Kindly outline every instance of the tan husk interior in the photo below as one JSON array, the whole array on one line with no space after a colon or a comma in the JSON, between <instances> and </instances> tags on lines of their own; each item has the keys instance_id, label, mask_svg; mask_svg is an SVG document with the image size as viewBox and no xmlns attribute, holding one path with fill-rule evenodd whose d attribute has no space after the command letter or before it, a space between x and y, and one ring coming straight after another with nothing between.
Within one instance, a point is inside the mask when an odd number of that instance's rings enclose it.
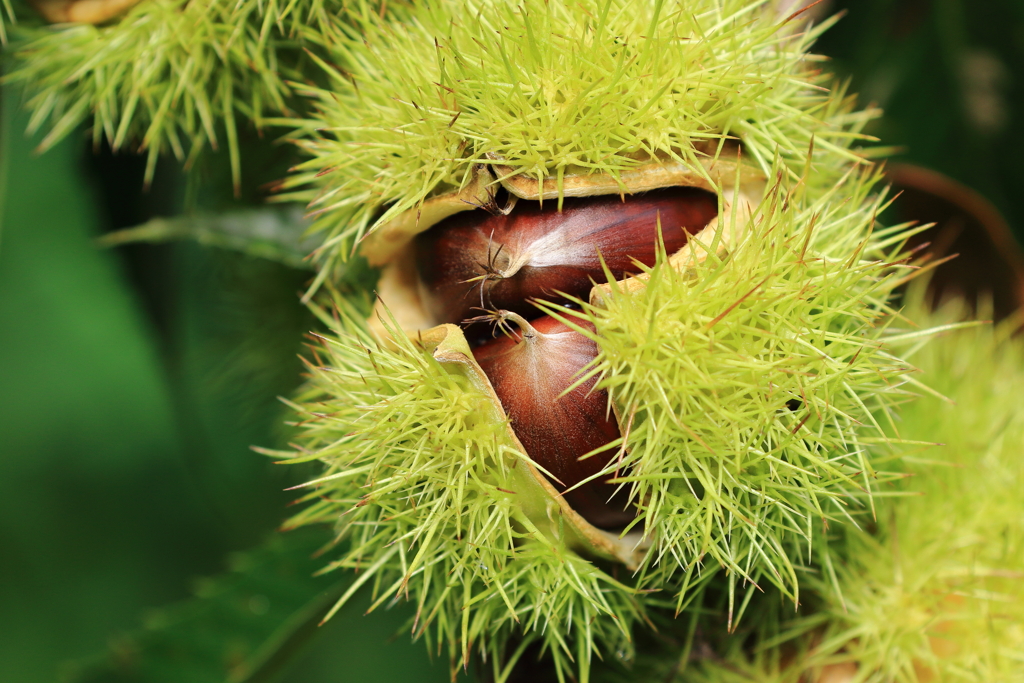
<instances>
[{"instance_id":1,"label":"tan husk interior","mask_svg":"<svg viewBox=\"0 0 1024 683\"><path fill-rule=\"evenodd\" d=\"M441 363L455 363L491 399L499 416L506 415L488 379L474 358L460 327L431 319L422 301L412 239L448 216L482 207L493 207L498 187L503 187L513 196L527 200L558 200L560 185L563 196L575 197L633 193L672 186L699 187L722 197L722 212L669 259L672 266L684 270L704 260L712 249L721 255L739 238L764 190L765 178L748 164L718 160L705 162L699 172L676 162L661 160L642 165L617 177L568 172L559 179L547 178L541 180L511 175L511 170L499 164L475 167L472 179L462 190L426 200L418 209L407 212L366 236L360 250L372 265L383 267L375 309L367 324L382 341L390 337L388 329L396 325L423 345ZM568 505L551 483L525 456L514 466L525 491L518 500L526 506L528 517L551 536L560 537L567 545L617 561L636 569L651 542L650 531L634 531L622 536L593 527ZM643 287L643 275L592 288L590 301L598 305L609 288L617 285L631 291ZM509 424L510 441L525 455L525 451Z\"/></svg>"}]
</instances>

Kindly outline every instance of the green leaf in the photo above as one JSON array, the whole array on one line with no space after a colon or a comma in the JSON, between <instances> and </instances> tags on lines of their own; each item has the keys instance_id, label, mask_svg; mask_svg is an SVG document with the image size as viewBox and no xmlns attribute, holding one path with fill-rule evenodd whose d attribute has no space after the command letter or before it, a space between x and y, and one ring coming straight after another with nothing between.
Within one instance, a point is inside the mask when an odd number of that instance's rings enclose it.
<instances>
[{"instance_id":1,"label":"green leaf","mask_svg":"<svg viewBox=\"0 0 1024 683\"><path fill-rule=\"evenodd\" d=\"M255 683L269 681L299 654L317 633L321 619L348 581L313 576L324 562L313 556L329 537L321 527L275 535L259 549L235 556L227 574L200 582L193 599L158 610L147 618L143 630L111 641L110 651L96 661L83 663L68 679L76 683L94 683L113 681L189 681L193 683Z\"/></svg>"},{"instance_id":2,"label":"green leaf","mask_svg":"<svg viewBox=\"0 0 1024 683\"><path fill-rule=\"evenodd\" d=\"M107 234L98 240L102 246L110 247L136 242L162 242L174 240L191 239L202 244L242 252L249 255L279 262L294 268L312 269L313 265L307 257L321 244L321 236L307 234L309 223L304 219L302 210L294 205L286 208L266 208L213 215L201 215L153 219L142 225Z\"/></svg>"}]
</instances>

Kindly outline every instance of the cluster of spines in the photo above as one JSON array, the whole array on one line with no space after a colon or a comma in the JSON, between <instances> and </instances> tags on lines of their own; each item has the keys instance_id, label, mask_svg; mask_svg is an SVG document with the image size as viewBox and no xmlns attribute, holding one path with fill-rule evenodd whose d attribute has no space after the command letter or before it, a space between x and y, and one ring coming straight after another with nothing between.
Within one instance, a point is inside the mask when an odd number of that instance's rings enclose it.
<instances>
[{"instance_id":1,"label":"cluster of spines","mask_svg":"<svg viewBox=\"0 0 1024 683\"><path fill-rule=\"evenodd\" d=\"M346 255L362 235L430 197L466 185L477 163L496 167L498 174L559 181L565 173L582 172L618 176L650 158L670 159L703 173L701 163L720 156L726 141L741 139L749 161L769 173L777 155L786 161L787 175L796 176L811 148L816 172L809 182L820 188L833 185L845 163L861 160L849 147L865 137L859 131L874 113L854 110L842 87L828 91L829 79L810 68L807 48L822 28L795 35L768 15L763 2L724 0L637 3L620 0L594 0L582 3L508 3L480 0L473 2L441 2L419 7L412 17L398 12L382 20L370 13L343 15L331 47L332 67L328 87L306 89L318 102L319 114L295 122L300 143L312 157L288 183L297 190L288 197L310 201L320 217L318 227L328 233L322 256L327 264Z\"/></svg>"},{"instance_id":2,"label":"cluster of spines","mask_svg":"<svg viewBox=\"0 0 1024 683\"><path fill-rule=\"evenodd\" d=\"M906 477L876 502L877 515L868 527L847 527L838 543L835 579L809 575L805 581L805 607L801 616L784 616L754 639L735 640L708 659L697 659L677 678L665 663L672 658L653 657L642 664L666 680L714 683L761 681L777 683L824 680L975 683L1024 680L1024 499L1020 495L1024 482L1024 417L1015 398L1024 379L1024 347L1019 336L1020 318L997 325L955 322L968 316L963 302L949 301L935 314L923 304L923 286L910 294L903 322L911 326L894 325L886 337L898 339L929 387L902 407L894 426L902 440L921 444L901 459Z\"/></svg>"},{"instance_id":3,"label":"cluster of spines","mask_svg":"<svg viewBox=\"0 0 1024 683\"><path fill-rule=\"evenodd\" d=\"M171 153L180 160L192 161L206 147L227 146L236 184L242 171L236 117L262 128L269 117L282 115L296 105L288 79L307 80L307 72L319 71L302 52L302 46L312 46L322 39L321 28L342 5L341 0L302 0L286 3L276 0L216 0L200 3L177 0L143 0L117 21L106 26L72 25L43 29L23 20L16 35L14 65L4 80L25 85L31 112L30 132L46 129L40 148L49 148L91 117L94 143L105 138L112 148L132 147L148 153L147 182L152 178L158 156Z\"/></svg>"},{"instance_id":4,"label":"cluster of spines","mask_svg":"<svg viewBox=\"0 0 1024 683\"><path fill-rule=\"evenodd\" d=\"M329 466L296 523L339 520L347 548L333 566L362 570L359 586L372 578L379 602L404 596L417 603L416 631L449 644L454 665L466 665L473 644L499 668L516 655L512 643L541 639L562 675L578 666L584 674L592 652L629 651L629 630L648 605L687 607L721 569L726 569L730 629L755 593L772 583L795 602L808 563L835 580L827 526L857 525L872 518L872 498L901 474L884 471L873 459L886 460L898 438L883 426L909 367L889 353L882 340L892 313L886 301L904 265L894 256L905 235L903 227L871 232L883 198L868 196L877 174L853 172L841 188L845 202L828 193L808 202L780 179L751 218L744 237L725 256L677 270L662 259L645 273L646 287L630 294L612 287L603 307L584 307L602 351L592 369L612 394L620 415L631 415L624 461L609 465L631 489L654 545L637 574L621 569L619 579L535 529L521 510L504 465L524 456L509 443L505 421L467 379L433 360L423 348L394 328L392 344L373 340L356 314L339 301L339 315L324 318L334 330L299 409L305 415L302 460L317 458ZM701 480L703 501L686 479Z\"/></svg>"},{"instance_id":5,"label":"cluster of spines","mask_svg":"<svg viewBox=\"0 0 1024 683\"><path fill-rule=\"evenodd\" d=\"M291 520L294 525L327 521L338 524L342 555L328 567L360 570L359 578L339 605L367 581L374 587L375 606L404 597L417 604L413 633L448 647L453 669L468 666L473 649L494 665L496 678L502 681L526 646L538 640L563 676L578 668L584 676L593 654L629 657L632 625L644 612L627 577L620 581L536 528L520 508L520 484L510 479L510 465L523 456L510 443L506 425L485 396L462 373L434 360L411 340L397 333L394 345L374 340L351 305L339 299L335 317L325 316L337 335L325 340L317 364L310 367L312 383L296 407L304 418L303 452L290 456L293 463L315 458L327 464L325 475L311 483L310 506Z\"/></svg>"},{"instance_id":6,"label":"cluster of spines","mask_svg":"<svg viewBox=\"0 0 1024 683\"><path fill-rule=\"evenodd\" d=\"M943 336L906 352L923 373L929 390L902 408L896 428L902 437L936 444L904 458L908 478L898 489L904 495L881 502L876 529L849 534L844 552L847 559L840 574L839 590L823 589L830 623L817 656L852 662L875 677L867 680L1024 681L1024 496L1024 417L1017 398L1024 375L1024 348L1019 337L1019 318L995 327L989 324L957 325L967 314L961 302L951 302L936 314L928 314L919 293L910 296L909 318L920 326L951 329Z\"/></svg>"},{"instance_id":7,"label":"cluster of spines","mask_svg":"<svg viewBox=\"0 0 1024 683\"><path fill-rule=\"evenodd\" d=\"M641 513L635 524L649 530L655 544L642 570L645 585L678 585L681 569L686 578L721 567L749 587L767 581L797 600L799 567L807 562L828 564L828 547L819 540L830 522L857 524L856 518L870 517L873 494L898 475L876 463L895 442L876 420L885 419L909 368L886 349L880 338L893 316L887 302L895 281L905 272L896 256L904 229L897 228L871 235L882 198L867 196L876 176L872 171L852 175L840 189L805 205L778 184L755 212L740 243L724 259L714 256L681 271L663 263L649 270L639 293L613 287L599 306L585 307L598 329L594 337L601 350L591 370L613 397L626 439L626 450L605 469L629 487ZM678 608L690 597L680 588Z\"/></svg>"},{"instance_id":8,"label":"cluster of spines","mask_svg":"<svg viewBox=\"0 0 1024 683\"><path fill-rule=\"evenodd\" d=\"M629 651L629 629L646 604L687 609L722 567L726 570L730 629L757 590L773 584L795 602L808 563L836 580L828 543L836 528L871 518L873 496L897 475L880 470L893 439L874 418L887 416L908 368L888 353L879 339L892 313L886 301L902 270L895 255L906 235L903 227L877 231L874 218L885 202L870 196L878 172L851 169L861 160L847 148L872 113L852 111L843 91L821 92L821 77L804 69L806 37L778 37L778 27L750 22L757 3L705 2L687 19L707 29L688 56L713 90L723 83L721 98L706 107L671 107L653 100L694 90L651 92L650 106L631 106L640 115L610 128L580 125L589 115L570 97L560 105L541 87L525 98L523 84L543 85L558 35L589 42L565 27L551 28L565 16L486 2L474 7L474 22L437 22L454 9L442 3L398 24L349 22L347 39L336 43L337 63L348 65L321 97L320 131L304 143L314 156L294 182L317 184L316 206L332 229L324 254L340 256L364 231L436 193L458 188L475 162L499 164L527 177L555 176L572 167L614 175L634 166L641 155L666 155L698 168L701 153L720 154L718 143L738 133L748 161L775 181L737 243L691 267L675 271L663 259L646 273L648 284L635 294L612 289L601 307L585 308L603 352L592 369L614 398L629 448L617 474L632 491L653 546L638 573L613 582L601 566L511 525L498 550L510 572L533 572L530 584L473 576L463 547L435 545L432 555L465 592L422 583L425 573L404 563L392 546L423 532L393 524L423 514L400 504L381 517L360 509L376 503L328 493L313 509L314 519L339 519L347 534L360 535L339 566L376 568L383 600L406 590L419 606L416 628L449 644L455 662L465 664L471 641L496 663L515 659L515 643L542 637L561 677L577 669L585 680L591 652ZM628 36L643 13L610 1L574 18L585 32L615 29ZM307 414L336 415L342 403L356 400L335 373L313 373L334 410L306 405ZM588 626L569 633L549 607L560 602L539 586L559 587L553 594L591 611ZM313 456L340 463L321 448L353 430L330 421L311 420ZM530 117L569 115L574 136L560 147L537 137L550 129ZM659 40L625 46L620 78L637 62L652 66ZM360 351L349 380L365 384L389 348L377 345L372 355ZM507 501L487 500L472 514L517 516ZM752 72L726 73L726 48L740 50ZM343 346L363 333L354 318L334 327ZM505 59L511 49L535 53L535 62L519 70ZM364 409L359 416L370 432L393 428ZM494 34L469 41L477 22L495 21ZM588 105L600 110L600 95L576 82L577 92L596 97ZM345 479L338 486L377 485L373 478ZM376 448L377 456L402 459L401 449ZM516 623L522 613L551 621L538 633L542 621ZM421 418L453 419L425 405ZM453 435L448 429L421 424L431 434ZM486 78L489 70L503 75L505 87ZM521 565L525 546L540 555ZM716 387L709 378L726 376L731 385ZM445 514L466 515L464 510L438 505ZM490 37L501 45L493 52L482 49ZM649 20L668 10L655 2ZM685 480L703 478L700 494ZM450 489L455 479L438 478L437 486ZM566 68L567 79L589 77ZM583 566L593 584L575 576ZM644 118L655 111L659 129Z\"/></svg>"}]
</instances>

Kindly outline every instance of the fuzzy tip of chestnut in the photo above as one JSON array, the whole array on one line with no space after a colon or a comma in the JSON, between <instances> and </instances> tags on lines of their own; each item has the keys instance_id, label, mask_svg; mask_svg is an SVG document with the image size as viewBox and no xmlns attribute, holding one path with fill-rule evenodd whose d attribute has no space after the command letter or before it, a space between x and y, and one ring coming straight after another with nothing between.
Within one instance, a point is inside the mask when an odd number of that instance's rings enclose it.
<instances>
[{"instance_id":1,"label":"fuzzy tip of chestnut","mask_svg":"<svg viewBox=\"0 0 1024 683\"><path fill-rule=\"evenodd\" d=\"M595 389L596 378L590 378L566 393L599 352L593 339L548 314L530 322L515 312L503 310L476 319L493 321L505 334L474 348L474 356L489 379L511 423L512 428L531 459L552 476L569 505L594 526L606 529L622 528L635 518L635 510L628 500L628 487L609 483L610 477L596 479L566 491L601 471L616 454L616 449L607 449L581 460L581 456L601 448L620 437L619 428L611 412L607 391ZM583 318L574 318L573 325L594 332L594 325Z\"/></svg>"},{"instance_id":2,"label":"fuzzy tip of chestnut","mask_svg":"<svg viewBox=\"0 0 1024 683\"><path fill-rule=\"evenodd\" d=\"M638 264L654 266L661 241L669 255L684 247L689 237L704 228L718 213L717 196L704 190L688 187L671 187L623 197L616 195L565 199L560 211L554 201L543 203L519 200L509 211L490 213L483 210L466 211L445 219L416 238L415 247L423 302L437 322L458 323L472 316L473 308L500 309L528 316L535 312L529 301L539 299L560 303L568 297L585 298L594 284L606 282L608 272L617 280L640 271Z\"/></svg>"}]
</instances>

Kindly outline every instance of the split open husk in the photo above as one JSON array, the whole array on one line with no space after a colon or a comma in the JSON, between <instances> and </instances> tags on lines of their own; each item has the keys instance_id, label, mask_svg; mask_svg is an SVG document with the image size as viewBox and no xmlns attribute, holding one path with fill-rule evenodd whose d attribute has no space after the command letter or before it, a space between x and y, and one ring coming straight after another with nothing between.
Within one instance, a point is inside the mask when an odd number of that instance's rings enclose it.
<instances>
[{"instance_id":1,"label":"split open husk","mask_svg":"<svg viewBox=\"0 0 1024 683\"><path fill-rule=\"evenodd\" d=\"M579 197L636 193L668 187L694 187L710 191L720 198L721 213L677 252L668 257L675 269L683 270L705 260L711 248L723 255L740 236L765 189L765 179L758 170L739 161L708 160L697 170L667 159L638 164L635 170L616 177L571 171L560 178L533 179L514 175L512 170L499 164L476 166L471 182L460 190L432 198L370 233L361 244L361 252L372 265L383 267L375 309L367 324L380 339L388 338L388 327L381 320L393 321L440 362L454 364L494 403L496 419L507 418L490 382L475 360L461 328L432 319L425 305L415 262L414 238L442 220L457 213L484 207L493 207L500 187L518 199L537 201L558 201L558 197ZM598 529L573 510L550 482L526 457L515 464L527 494L522 497L530 520L557 535L556 516L571 533L563 540L568 546L591 555L617 560L632 569L638 567L653 538L652 531L634 530L624 535ZM617 283L629 292L644 287L642 274ZM611 284L601 284L591 289L590 302L598 306ZM522 454L527 453L509 425L509 437Z\"/></svg>"}]
</instances>

